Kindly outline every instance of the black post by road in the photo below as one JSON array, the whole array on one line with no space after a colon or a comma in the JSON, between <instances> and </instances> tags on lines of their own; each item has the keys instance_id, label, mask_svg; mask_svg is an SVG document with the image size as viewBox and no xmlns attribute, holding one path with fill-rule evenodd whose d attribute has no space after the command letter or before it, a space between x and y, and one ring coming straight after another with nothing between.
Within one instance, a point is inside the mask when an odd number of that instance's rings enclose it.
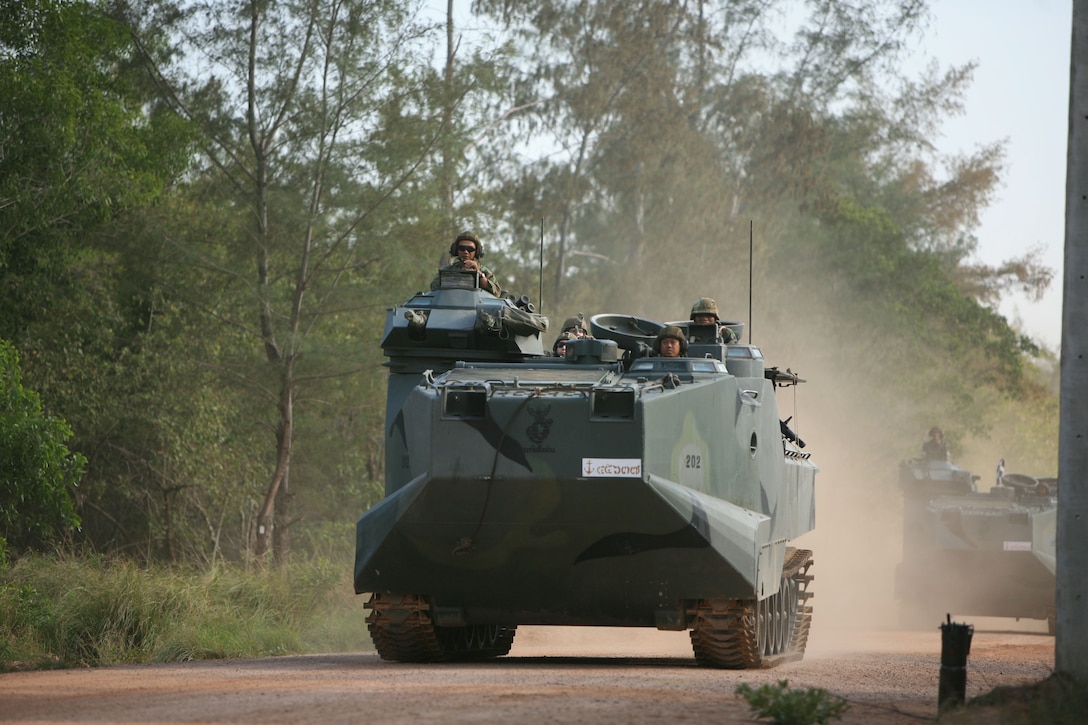
<instances>
[{"instance_id":1,"label":"black post by road","mask_svg":"<svg viewBox=\"0 0 1088 725\"><path fill-rule=\"evenodd\" d=\"M973 625L952 623L951 617L947 614L947 622L940 625L942 637L941 663L939 680L938 713L960 706L965 702L966 684L966 665L973 633Z\"/></svg>"}]
</instances>

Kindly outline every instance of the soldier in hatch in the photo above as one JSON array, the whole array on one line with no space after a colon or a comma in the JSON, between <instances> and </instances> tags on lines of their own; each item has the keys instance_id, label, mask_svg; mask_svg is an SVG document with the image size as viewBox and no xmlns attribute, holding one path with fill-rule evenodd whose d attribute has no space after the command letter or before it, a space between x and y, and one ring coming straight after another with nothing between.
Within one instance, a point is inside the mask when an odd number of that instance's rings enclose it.
<instances>
[{"instance_id":1,"label":"soldier in hatch","mask_svg":"<svg viewBox=\"0 0 1088 725\"><path fill-rule=\"evenodd\" d=\"M696 300L691 309L690 320L696 325L715 325L716 333L714 339L697 337L693 335L689 341L695 343L701 342L706 343L737 343L737 337L731 328L721 325L717 306L715 300L706 297Z\"/></svg>"},{"instance_id":2,"label":"soldier in hatch","mask_svg":"<svg viewBox=\"0 0 1088 725\"><path fill-rule=\"evenodd\" d=\"M579 313L576 317L567 318L564 322L560 332L563 333L571 333L575 338L582 339L594 339L590 333L587 325L585 321L583 313Z\"/></svg>"},{"instance_id":3,"label":"soldier in hatch","mask_svg":"<svg viewBox=\"0 0 1088 725\"><path fill-rule=\"evenodd\" d=\"M501 289L490 270L482 266L479 261L484 255L484 249L477 235L469 230L458 235L449 249L450 256L454 258L450 264L442 267L440 271L448 271L453 270L478 272L479 288L489 291L496 296L501 296ZM440 277L436 275L430 286L431 290L437 289L440 284Z\"/></svg>"},{"instance_id":4,"label":"soldier in hatch","mask_svg":"<svg viewBox=\"0 0 1088 725\"><path fill-rule=\"evenodd\" d=\"M577 339L577 336L570 332L562 332L555 341L553 345L553 354L558 357L565 357L567 344L572 340Z\"/></svg>"},{"instance_id":5,"label":"soldier in hatch","mask_svg":"<svg viewBox=\"0 0 1088 725\"><path fill-rule=\"evenodd\" d=\"M934 426L928 431L929 439L923 443L923 458L927 460L932 460L945 461L949 460L949 453L944 439L943 432L939 427Z\"/></svg>"},{"instance_id":6,"label":"soldier in hatch","mask_svg":"<svg viewBox=\"0 0 1088 725\"><path fill-rule=\"evenodd\" d=\"M667 325L660 330L655 340L653 348L655 356L675 358L685 356L687 351L688 342L681 327L673 325Z\"/></svg>"},{"instance_id":7,"label":"soldier in hatch","mask_svg":"<svg viewBox=\"0 0 1088 725\"><path fill-rule=\"evenodd\" d=\"M582 339L595 339L590 333L582 312L575 317L571 317L566 319L563 324L559 335L556 339L553 345L553 353L560 357L564 357L566 343L571 340Z\"/></svg>"}]
</instances>

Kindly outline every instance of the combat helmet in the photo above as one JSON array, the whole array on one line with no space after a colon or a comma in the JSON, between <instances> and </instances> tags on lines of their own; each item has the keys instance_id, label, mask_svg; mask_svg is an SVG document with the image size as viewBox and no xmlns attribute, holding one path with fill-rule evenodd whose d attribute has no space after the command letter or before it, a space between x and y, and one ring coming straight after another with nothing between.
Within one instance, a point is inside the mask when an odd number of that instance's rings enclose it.
<instances>
[{"instance_id":1,"label":"combat helmet","mask_svg":"<svg viewBox=\"0 0 1088 725\"><path fill-rule=\"evenodd\" d=\"M464 241L470 241L474 242L476 249L475 259L480 260L484 255L484 247L478 236L474 232L466 230L460 233L451 244L449 251L450 257L457 257L457 247L459 242Z\"/></svg>"},{"instance_id":2,"label":"combat helmet","mask_svg":"<svg viewBox=\"0 0 1088 725\"><path fill-rule=\"evenodd\" d=\"M654 352L659 355L661 351L661 341L666 338L670 338L677 339L680 343L680 356L686 356L688 344L686 337L682 329L675 325L667 325L660 330L657 335L653 345Z\"/></svg>"},{"instance_id":3,"label":"combat helmet","mask_svg":"<svg viewBox=\"0 0 1088 725\"><path fill-rule=\"evenodd\" d=\"M569 332L574 333L575 336L590 337L590 332L584 318L583 313L579 313L576 317L567 318L563 323L561 328L561 332L565 333Z\"/></svg>"},{"instance_id":4,"label":"combat helmet","mask_svg":"<svg viewBox=\"0 0 1088 725\"><path fill-rule=\"evenodd\" d=\"M696 300L691 309L690 320L694 320L697 314L710 314L714 316L715 320L721 321L715 300L708 297L704 297Z\"/></svg>"},{"instance_id":5,"label":"combat helmet","mask_svg":"<svg viewBox=\"0 0 1088 725\"><path fill-rule=\"evenodd\" d=\"M577 336L571 332L563 331L556 339L553 345L553 353L558 355L558 349L561 344L577 339Z\"/></svg>"}]
</instances>

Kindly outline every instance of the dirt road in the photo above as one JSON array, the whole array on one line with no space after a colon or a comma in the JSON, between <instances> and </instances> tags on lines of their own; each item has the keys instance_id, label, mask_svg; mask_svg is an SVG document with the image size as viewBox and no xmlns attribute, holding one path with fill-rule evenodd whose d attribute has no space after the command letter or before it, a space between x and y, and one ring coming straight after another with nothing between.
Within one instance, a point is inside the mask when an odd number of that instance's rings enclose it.
<instances>
[{"instance_id":1,"label":"dirt road","mask_svg":"<svg viewBox=\"0 0 1088 725\"><path fill-rule=\"evenodd\" d=\"M759 684L787 679L791 688L822 687L852 703L842 723L917 723L936 717L940 632L814 630L805 660L768 671L722 671L695 667L686 633L646 631L522 627L510 656L487 663L419 666L382 662L374 653L363 653L5 674L0 676L0 722L67 723L505 723L647 723L685 721L696 723L754 723L747 704L733 693L739 683ZM998 684L1021 684L1043 679L1053 670L1053 639L1043 634L1000 628L976 628L968 665L967 697L987 692Z\"/></svg>"}]
</instances>

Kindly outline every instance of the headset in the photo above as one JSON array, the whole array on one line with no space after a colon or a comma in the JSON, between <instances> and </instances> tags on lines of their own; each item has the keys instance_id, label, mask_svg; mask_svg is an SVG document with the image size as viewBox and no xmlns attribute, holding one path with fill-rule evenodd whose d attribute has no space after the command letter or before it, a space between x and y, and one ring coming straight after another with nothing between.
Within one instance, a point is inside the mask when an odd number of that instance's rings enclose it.
<instances>
[{"instance_id":1,"label":"headset","mask_svg":"<svg viewBox=\"0 0 1088 725\"><path fill-rule=\"evenodd\" d=\"M457 246L462 241L472 241L476 247L475 259L480 260L484 255L484 251L483 246L478 237L473 232L465 231L458 235L449 248L449 255L452 257L458 257Z\"/></svg>"}]
</instances>

